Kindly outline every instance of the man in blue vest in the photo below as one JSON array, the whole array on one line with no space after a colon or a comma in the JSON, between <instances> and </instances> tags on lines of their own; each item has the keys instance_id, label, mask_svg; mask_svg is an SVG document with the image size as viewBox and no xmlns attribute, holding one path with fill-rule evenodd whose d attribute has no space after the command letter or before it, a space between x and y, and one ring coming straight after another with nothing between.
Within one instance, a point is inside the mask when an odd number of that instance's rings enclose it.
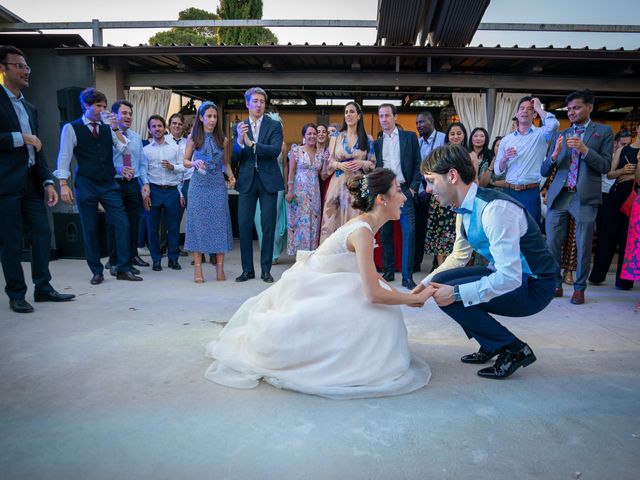
<instances>
[{"instance_id":1,"label":"man in blue vest","mask_svg":"<svg viewBox=\"0 0 640 480\"><path fill-rule=\"evenodd\" d=\"M55 174L60 183L60 197L66 204L74 203L74 196L68 183L71 162L74 157L77 163L74 184L84 239L85 256L93 275L90 284L97 285L104 281L104 267L100 260L100 252L98 228L98 202L105 210L107 222L114 227L116 242L116 276L117 280L141 281L142 277L135 275L131 270L129 243L129 224L123 204L120 187L115 179L116 172L113 161L113 149L114 145L122 154L126 149L127 141L120 131L116 117L107 112L107 96L93 88L87 88L80 93L80 102L84 112L81 118L64 125L61 135L60 147Z\"/></svg>"},{"instance_id":2,"label":"man in blue vest","mask_svg":"<svg viewBox=\"0 0 640 480\"><path fill-rule=\"evenodd\" d=\"M521 367L525 367L537 360L531 348L498 322L491 314L514 317L530 316L543 310L551 301L554 295L554 277L558 271L558 266L548 249L537 224L521 203L502 193L478 187L474 181L476 174L468 152L458 145L448 145L434 150L420 166L427 183L427 189L441 205L451 205L457 212L457 236L452 254L413 291L419 291L429 285L435 286L434 300L443 311L461 325L467 336L479 342L480 351L460 358L463 363L482 364L498 356L493 366L479 370L478 375L485 378L505 379ZM489 260L490 266L465 267L474 250Z\"/></svg>"}]
</instances>

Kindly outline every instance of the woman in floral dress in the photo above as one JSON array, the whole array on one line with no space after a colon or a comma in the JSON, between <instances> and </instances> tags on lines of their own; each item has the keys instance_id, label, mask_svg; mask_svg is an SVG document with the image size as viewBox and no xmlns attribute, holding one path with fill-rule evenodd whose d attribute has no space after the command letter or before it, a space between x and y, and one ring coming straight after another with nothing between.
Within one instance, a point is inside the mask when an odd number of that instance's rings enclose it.
<instances>
[{"instance_id":1,"label":"woman in floral dress","mask_svg":"<svg viewBox=\"0 0 640 480\"><path fill-rule=\"evenodd\" d=\"M298 250L314 250L318 247L320 232L321 210L319 175L323 162L323 153L317 149L317 130L315 124L307 123L302 130L304 145L292 145L289 155L289 170L286 199L288 204L288 216L287 253L294 256Z\"/></svg>"},{"instance_id":2,"label":"woman in floral dress","mask_svg":"<svg viewBox=\"0 0 640 480\"><path fill-rule=\"evenodd\" d=\"M356 102L351 101L345 105L344 123L341 131L337 137L332 137L329 148L330 153L327 170L327 174L332 176L327 190L322 217L322 223L320 239L320 244L346 222L356 217L359 213L351 207L351 198L347 186L348 182L357 174L371 172L375 167L375 155L373 149L373 139L365 132L362 109Z\"/></svg>"},{"instance_id":3,"label":"woman in floral dress","mask_svg":"<svg viewBox=\"0 0 640 480\"><path fill-rule=\"evenodd\" d=\"M431 195L427 228L425 240L425 254L436 255L438 264L441 265L445 258L452 252L456 234L455 232L456 214L448 207L442 206L435 200L435 196ZM459 122L455 122L450 124L445 134L445 144L450 143L460 145L467 149L467 135L466 130L463 124Z\"/></svg>"}]
</instances>

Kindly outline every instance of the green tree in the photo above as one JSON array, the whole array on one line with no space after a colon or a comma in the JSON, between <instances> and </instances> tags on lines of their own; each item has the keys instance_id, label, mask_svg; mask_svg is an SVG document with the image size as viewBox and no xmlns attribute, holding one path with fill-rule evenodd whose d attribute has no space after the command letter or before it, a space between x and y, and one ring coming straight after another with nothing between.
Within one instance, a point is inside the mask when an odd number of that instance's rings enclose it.
<instances>
[{"instance_id":1,"label":"green tree","mask_svg":"<svg viewBox=\"0 0 640 480\"><path fill-rule=\"evenodd\" d=\"M218 28L208 27L190 27L188 28L173 28L169 31L159 32L149 38L148 42L151 46L156 44L165 45L169 45L173 44L182 45L192 44L199 45L209 44L213 45L220 44ZM218 14L193 7L179 12L179 20L217 20L220 18Z\"/></svg>"},{"instance_id":2,"label":"green tree","mask_svg":"<svg viewBox=\"0 0 640 480\"><path fill-rule=\"evenodd\" d=\"M278 39L272 31L267 28L261 27L221 27L219 30L220 42L227 45L248 44L262 44L277 43ZM263 4L262 0L221 0L217 12L220 18L227 19L261 19L263 12Z\"/></svg>"}]
</instances>

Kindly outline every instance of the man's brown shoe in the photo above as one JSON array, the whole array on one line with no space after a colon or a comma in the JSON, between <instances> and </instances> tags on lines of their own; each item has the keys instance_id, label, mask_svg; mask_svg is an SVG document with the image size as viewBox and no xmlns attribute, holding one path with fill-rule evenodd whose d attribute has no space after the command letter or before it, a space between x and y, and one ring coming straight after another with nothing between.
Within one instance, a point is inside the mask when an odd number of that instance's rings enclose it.
<instances>
[{"instance_id":1,"label":"man's brown shoe","mask_svg":"<svg viewBox=\"0 0 640 480\"><path fill-rule=\"evenodd\" d=\"M559 298L559 297L563 297L563 291L562 287L558 287L560 288L556 288L554 293L554 297Z\"/></svg>"},{"instance_id":2,"label":"man's brown shoe","mask_svg":"<svg viewBox=\"0 0 640 480\"><path fill-rule=\"evenodd\" d=\"M573 294L571 299L571 303L576 305L580 305L585 303L585 300L584 291L580 290L576 290Z\"/></svg>"}]
</instances>

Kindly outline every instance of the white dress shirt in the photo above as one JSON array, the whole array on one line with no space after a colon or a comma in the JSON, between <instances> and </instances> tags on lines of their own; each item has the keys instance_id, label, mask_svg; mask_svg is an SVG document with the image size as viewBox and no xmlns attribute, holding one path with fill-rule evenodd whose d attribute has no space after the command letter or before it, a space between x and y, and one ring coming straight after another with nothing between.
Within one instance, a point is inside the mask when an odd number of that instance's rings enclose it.
<instances>
[{"instance_id":1,"label":"white dress shirt","mask_svg":"<svg viewBox=\"0 0 640 480\"><path fill-rule=\"evenodd\" d=\"M182 137L178 139L174 138L170 133L165 135L165 141L171 143L175 144L179 148L180 154L179 152L181 162L183 162L185 155L186 146L189 140L185 137ZM194 167L189 168L184 170L183 181L190 180L194 171Z\"/></svg>"},{"instance_id":2,"label":"white dress shirt","mask_svg":"<svg viewBox=\"0 0 640 480\"><path fill-rule=\"evenodd\" d=\"M70 175L70 167L73 156L73 151L77 144L77 137L75 131L70 123L64 125L61 134L60 147L57 162L57 170L53 172L53 175L60 179L68 179ZM124 153L128 142L126 138L124 143L120 141L116 133L107 125L105 125L100 121L95 122L83 115L82 120L86 127L92 132L92 127L91 123L96 123L98 134L101 128L110 128L113 146L119 153Z\"/></svg>"},{"instance_id":3,"label":"white dress shirt","mask_svg":"<svg viewBox=\"0 0 640 480\"><path fill-rule=\"evenodd\" d=\"M494 298L505 294L518 288L522 282L522 267L520 255L520 239L527 231L528 225L527 218L522 208L507 200L494 200L487 205L482 214L482 224L484 232L489 241L491 253L495 263L489 266L493 273L474 282L459 285L459 290L462 301L465 307L487 302ZM468 231L471 219L471 214L465 213L458 213L456 224L456 238L453 251L439 267L421 281L424 286L428 286L435 274L444 271L465 266L471 257L473 249L462 233L462 226ZM460 208L472 210L477 192L477 185L473 182Z\"/></svg>"},{"instance_id":4,"label":"white dress shirt","mask_svg":"<svg viewBox=\"0 0 640 480\"><path fill-rule=\"evenodd\" d=\"M398 128L397 127L390 133L392 134L383 133L382 151L383 165L384 167L392 170L396 175L399 184L406 183L402 171L401 166L400 149Z\"/></svg>"},{"instance_id":5,"label":"white dress shirt","mask_svg":"<svg viewBox=\"0 0 640 480\"><path fill-rule=\"evenodd\" d=\"M158 143L153 138L150 143L143 148L144 161L146 168L147 178L149 183L163 186L180 186L182 183L182 177L185 170L181 156L179 147L173 143L166 142ZM167 160L175 166L173 170L167 169L162 166L162 160ZM180 188L179 190L181 197L182 195Z\"/></svg>"}]
</instances>

